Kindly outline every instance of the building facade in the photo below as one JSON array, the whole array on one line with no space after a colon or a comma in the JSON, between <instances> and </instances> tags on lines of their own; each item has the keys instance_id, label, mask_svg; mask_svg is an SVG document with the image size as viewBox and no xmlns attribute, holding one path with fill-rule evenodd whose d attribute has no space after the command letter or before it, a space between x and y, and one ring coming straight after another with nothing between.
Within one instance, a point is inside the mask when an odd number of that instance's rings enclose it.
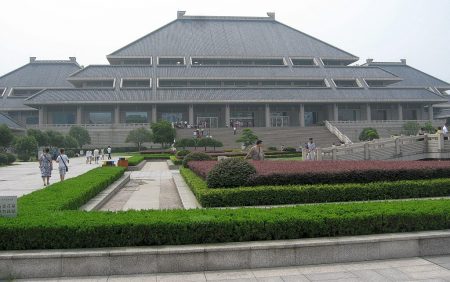
<instances>
[{"instance_id":1,"label":"building facade","mask_svg":"<svg viewBox=\"0 0 450 282\"><path fill-rule=\"evenodd\" d=\"M397 63L381 63L368 59L365 65L357 66L352 64L358 61L358 57L290 27L275 20L275 13L268 13L268 17L226 17L188 16L183 12L178 12L177 19L107 56L110 65L90 65L81 69L74 57L67 61L39 61L32 57L29 64L0 78L0 92L2 96L0 111L6 112L15 119L30 126L46 127L55 125L63 127L73 125L124 127L163 120L193 124L201 124L211 128L224 127L237 123L245 127L276 127L317 125L326 120L424 120L433 119L433 105L448 101L445 91L450 89L449 84L413 68L407 65L405 59Z\"/></svg>"}]
</instances>

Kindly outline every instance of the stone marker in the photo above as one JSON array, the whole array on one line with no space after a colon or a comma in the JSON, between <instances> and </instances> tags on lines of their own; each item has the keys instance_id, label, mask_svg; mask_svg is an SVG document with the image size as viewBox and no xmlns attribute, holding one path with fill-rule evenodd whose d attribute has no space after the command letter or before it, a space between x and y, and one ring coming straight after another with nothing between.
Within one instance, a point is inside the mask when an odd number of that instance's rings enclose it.
<instances>
[{"instance_id":1,"label":"stone marker","mask_svg":"<svg viewBox=\"0 0 450 282\"><path fill-rule=\"evenodd\" d=\"M17 196L0 196L0 217L16 217L17 215Z\"/></svg>"}]
</instances>

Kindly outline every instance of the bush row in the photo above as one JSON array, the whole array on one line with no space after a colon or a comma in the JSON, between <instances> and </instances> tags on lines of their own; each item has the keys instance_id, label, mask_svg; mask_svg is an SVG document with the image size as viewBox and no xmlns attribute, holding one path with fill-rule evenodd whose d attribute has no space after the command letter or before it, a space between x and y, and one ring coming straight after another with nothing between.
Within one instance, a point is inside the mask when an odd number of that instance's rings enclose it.
<instances>
[{"instance_id":1,"label":"bush row","mask_svg":"<svg viewBox=\"0 0 450 282\"><path fill-rule=\"evenodd\" d=\"M9 165L16 161L16 156L10 153L0 153L0 165Z\"/></svg>"},{"instance_id":2,"label":"bush row","mask_svg":"<svg viewBox=\"0 0 450 282\"><path fill-rule=\"evenodd\" d=\"M129 158L128 161L128 165L131 166L135 166L137 165L144 160L165 160L170 159L171 155L167 154L141 154L139 155L135 155Z\"/></svg>"},{"instance_id":3,"label":"bush row","mask_svg":"<svg viewBox=\"0 0 450 282\"><path fill-rule=\"evenodd\" d=\"M397 199L450 196L450 178L426 180L408 180L388 182L358 183L332 184L269 186L244 187L221 189L216 189L208 188L206 182L189 169L181 168L180 172L191 189L194 193L201 204L205 207L225 207L248 206L271 205L297 204L310 203L339 202L376 200Z\"/></svg>"},{"instance_id":4,"label":"bush row","mask_svg":"<svg viewBox=\"0 0 450 282\"><path fill-rule=\"evenodd\" d=\"M182 165L182 157L181 159L175 156L170 156L170 160L172 161L174 165Z\"/></svg>"}]
</instances>

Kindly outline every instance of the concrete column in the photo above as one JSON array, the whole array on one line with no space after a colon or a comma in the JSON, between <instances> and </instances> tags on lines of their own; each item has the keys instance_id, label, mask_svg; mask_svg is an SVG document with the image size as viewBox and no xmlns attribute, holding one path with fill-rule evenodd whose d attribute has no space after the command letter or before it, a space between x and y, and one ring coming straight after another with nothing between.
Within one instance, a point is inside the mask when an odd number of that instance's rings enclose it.
<instances>
[{"instance_id":1,"label":"concrete column","mask_svg":"<svg viewBox=\"0 0 450 282\"><path fill-rule=\"evenodd\" d=\"M335 104L333 104L333 119L334 121L338 121L338 115L339 117L338 112L338 106L335 102Z\"/></svg>"},{"instance_id":2,"label":"concrete column","mask_svg":"<svg viewBox=\"0 0 450 282\"><path fill-rule=\"evenodd\" d=\"M399 103L398 106L398 120L403 120L403 107L401 103Z\"/></svg>"},{"instance_id":3,"label":"concrete column","mask_svg":"<svg viewBox=\"0 0 450 282\"><path fill-rule=\"evenodd\" d=\"M271 127L271 123L270 110L270 106L271 105L267 104L265 106L265 126L267 127Z\"/></svg>"},{"instance_id":4,"label":"concrete column","mask_svg":"<svg viewBox=\"0 0 450 282\"><path fill-rule=\"evenodd\" d=\"M191 104L189 106L189 124L193 125L194 123L195 125L194 118L194 106L195 105Z\"/></svg>"},{"instance_id":5,"label":"concrete column","mask_svg":"<svg viewBox=\"0 0 450 282\"><path fill-rule=\"evenodd\" d=\"M226 127L230 126L230 106L231 105L227 104L225 106L225 125Z\"/></svg>"},{"instance_id":6,"label":"concrete column","mask_svg":"<svg viewBox=\"0 0 450 282\"><path fill-rule=\"evenodd\" d=\"M42 127L45 123L46 125L46 120L45 122L44 118L46 114L45 107L43 106L42 105L39 109L39 127Z\"/></svg>"},{"instance_id":7,"label":"concrete column","mask_svg":"<svg viewBox=\"0 0 450 282\"><path fill-rule=\"evenodd\" d=\"M120 106L118 105L117 104L114 110L114 124L119 124L120 122Z\"/></svg>"},{"instance_id":8,"label":"concrete column","mask_svg":"<svg viewBox=\"0 0 450 282\"><path fill-rule=\"evenodd\" d=\"M76 119L76 123L77 125L81 125L82 123L82 110L81 106L77 106Z\"/></svg>"},{"instance_id":9,"label":"concrete column","mask_svg":"<svg viewBox=\"0 0 450 282\"><path fill-rule=\"evenodd\" d=\"M305 108L304 104L300 104L299 115L299 123L300 127L305 127Z\"/></svg>"},{"instance_id":10,"label":"concrete column","mask_svg":"<svg viewBox=\"0 0 450 282\"><path fill-rule=\"evenodd\" d=\"M431 122L433 119L433 106L434 105L430 104L428 106L428 114L429 114L428 118Z\"/></svg>"},{"instance_id":11,"label":"concrete column","mask_svg":"<svg viewBox=\"0 0 450 282\"><path fill-rule=\"evenodd\" d=\"M151 121L152 123L156 123L157 121L157 108L156 104L153 104L152 107L151 115L152 115Z\"/></svg>"},{"instance_id":12,"label":"concrete column","mask_svg":"<svg viewBox=\"0 0 450 282\"><path fill-rule=\"evenodd\" d=\"M371 121L371 106L368 102L368 104L366 104L366 119L367 121Z\"/></svg>"}]
</instances>

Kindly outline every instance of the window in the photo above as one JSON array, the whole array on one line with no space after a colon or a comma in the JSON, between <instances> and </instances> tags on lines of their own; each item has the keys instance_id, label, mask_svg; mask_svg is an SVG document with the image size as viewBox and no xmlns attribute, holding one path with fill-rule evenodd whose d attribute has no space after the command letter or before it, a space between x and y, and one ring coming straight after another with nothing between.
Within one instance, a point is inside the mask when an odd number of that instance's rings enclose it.
<instances>
[{"instance_id":1,"label":"window","mask_svg":"<svg viewBox=\"0 0 450 282\"><path fill-rule=\"evenodd\" d=\"M185 65L185 61L184 57L158 57L158 65L165 66L183 66Z\"/></svg>"},{"instance_id":2,"label":"window","mask_svg":"<svg viewBox=\"0 0 450 282\"><path fill-rule=\"evenodd\" d=\"M229 80L230 79L218 80L190 80L168 79L159 79L158 88L183 88L187 87L196 88L216 88L220 87L229 88L243 88L247 87L252 88L266 88L264 87L273 88L323 88L328 86L323 79L295 80L279 79L261 80L251 79L247 80L243 79Z\"/></svg>"},{"instance_id":3,"label":"window","mask_svg":"<svg viewBox=\"0 0 450 282\"><path fill-rule=\"evenodd\" d=\"M291 63L292 61L293 66L318 66L313 58L291 58Z\"/></svg>"},{"instance_id":4,"label":"window","mask_svg":"<svg viewBox=\"0 0 450 282\"><path fill-rule=\"evenodd\" d=\"M149 79L122 79L122 88L150 88L151 86L151 80Z\"/></svg>"},{"instance_id":5,"label":"window","mask_svg":"<svg viewBox=\"0 0 450 282\"><path fill-rule=\"evenodd\" d=\"M112 122L112 113L110 112L90 112L88 115L88 123L91 124L111 124Z\"/></svg>"},{"instance_id":6,"label":"window","mask_svg":"<svg viewBox=\"0 0 450 282\"><path fill-rule=\"evenodd\" d=\"M322 59L323 64L326 66L346 66L354 62L355 60L336 59L335 59Z\"/></svg>"},{"instance_id":7,"label":"window","mask_svg":"<svg viewBox=\"0 0 450 282\"><path fill-rule=\"evenodd\" d=\"M152 63L151 58L129 58L125 59L122 59L120 62L120 64L125 65L151 65Z\"/></svg>"},{"instance_id":8,"label":"window","mask_svg":"<svg viewBox=\"0 0 450 282\"><path fill-rule=\"evenodd\" d=\"M0 88L0 96L3 96L6 89L7 88Z\"/></svg>"},{"instance_id":9,"label":"window","mask_svg":"<svg viewBox=\"0 0 450 282\"><path fill-rule=\"evenodd\" d=\"M93 80L91 81L85 81L84 84L84 88L113 88L114 86L114 80Z\"/></svg>"},{"instance_id":10,"label":"window","mask_svg":"<svg viewBox=\"0 0 450 282\"><path fill-rule=\"evenodd\" d=\"M37 93L43 89L36 89L18 88L14 88L11 93L10 96L19 97L28 97L33 95Z\"/></svg>"},{"instance_id":11,"label":"window","mask_svg":"<svg viewBox=\"0 0 450 282\"><path fill-rule=\"evenodd\" d=\"M74 112L70 112L58 111L56 112L52 112L52 120L53 124L75 124L76 120L76 113Z\"/></svg>"},{"instance_id":12,"label":"window","mask_svg":"<svg viewBox=\"0 0 450 282\"><path fill-rule=\"evenodd\" d=\"M283 58L191 58L193 66L286 66L285 62Z\"/></svg>"},{"instance_id":13,"label":"window","mask_svg":"<svg viewBox=\"0 0 450 282\"><path fill-rule=\"evenodd\" d=\"M147 123L148 121L148 113L146 112L125 112L125 122L128 123Z\"/></svg>"},{"instance_id":14,"label":"window","mask_svg":"<svg viewBox=\"0 0 450 282\"><path fill-rule=\"evenodd\" d=\"M358 88L360 87L357 81L355 80L333 80L336 86L336 87L341 88Z\"/></svg>"}]
</instances>

